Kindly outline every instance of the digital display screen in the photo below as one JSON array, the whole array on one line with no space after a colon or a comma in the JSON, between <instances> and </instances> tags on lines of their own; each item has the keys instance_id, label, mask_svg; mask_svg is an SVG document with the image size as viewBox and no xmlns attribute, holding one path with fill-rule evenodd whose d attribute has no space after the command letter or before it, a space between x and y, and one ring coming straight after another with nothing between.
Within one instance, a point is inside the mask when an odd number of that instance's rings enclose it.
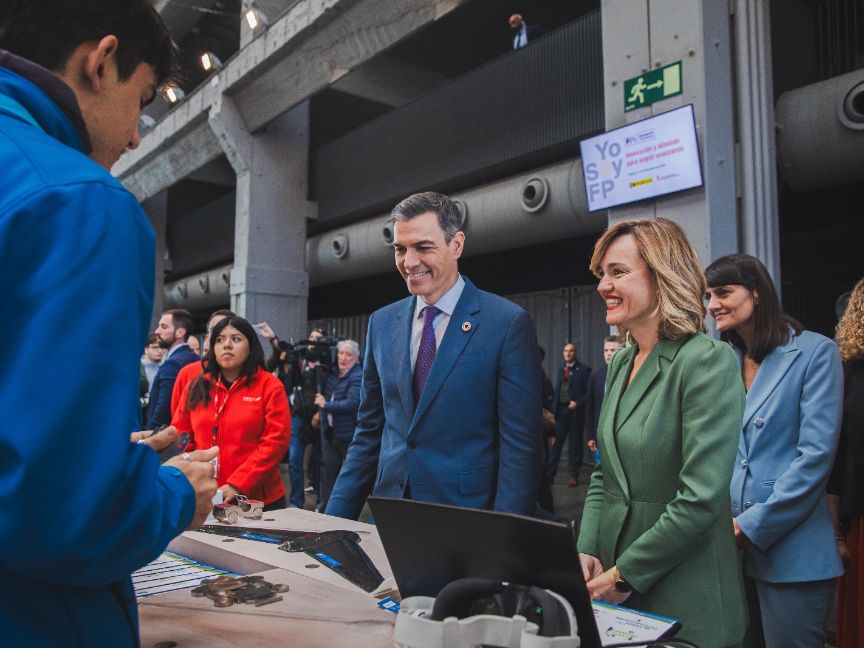
<instances>
[{"instance_id":1,"label":"digital display screen","mask_svg":"<svg viewBox=\"0 0 864 648\"><path fill-rule=\"evenodd\" d=\"M693 108L692 104L583 140L580 144L588 206L590 212L698 187L703 185Z\"/></svg>"}]
</instances>

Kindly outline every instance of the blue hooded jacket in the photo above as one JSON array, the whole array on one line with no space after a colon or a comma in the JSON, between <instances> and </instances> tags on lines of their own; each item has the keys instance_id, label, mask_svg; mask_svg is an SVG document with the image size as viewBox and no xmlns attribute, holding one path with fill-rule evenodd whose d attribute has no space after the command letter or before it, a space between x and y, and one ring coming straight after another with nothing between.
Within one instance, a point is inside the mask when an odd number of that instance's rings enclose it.
<instances>
[{"instance_id":1,"label":"blue hooded jacket","mask_svg":"<svg viewBox=\"0 0 864 648\"><path fill-rule=\"evenodd\" d=\"M176 468L161 468L153 450L128 442L135 420L140 354L146 340L154 281L154 233L136 199L106 171L86 157L87 139L71 90L65 97L76 108L72 115L36 83L13 71L31 66L44 79L45 70L0 50L0 294L4 310L0 322L0 516L0 644L11 646L138 646L137 611L129 573L157 557L170 540L190 524L195 508L194 490Z\"/></svg>"}]
</instances>

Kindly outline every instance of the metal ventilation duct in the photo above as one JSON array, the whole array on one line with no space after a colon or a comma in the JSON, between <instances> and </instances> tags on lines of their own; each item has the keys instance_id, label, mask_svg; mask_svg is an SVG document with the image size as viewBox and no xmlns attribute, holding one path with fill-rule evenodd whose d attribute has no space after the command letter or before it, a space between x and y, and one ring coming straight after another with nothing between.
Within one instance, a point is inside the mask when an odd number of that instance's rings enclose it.
<instances>
[{"instance_id":1,"label":"metal ventilation duct","mask_svg":"<svg viewBox=\"0 0 864 648\"><path fill-rule=\"evenodd\" d=\"M539 169L457 194L453 197L466 219L466 255L471 256L534 245L602 231L607 225L605 212L588 214L581 161L576 159ZM359 223L312 237L307 241L307 255L311 286L318 286L395 271L392 248L393 232L388 213ZM231 266L225 266L173 282L165 286L165 308L184 307L193 310L211 308L228 303Z\"/></svg>"},{"instance_id":2,"label":"metal ventilation duct","mask_svg":"<svg viewBox=\"0 0 864 648\"><path fill-rule=\"evenodd\" d=\"M588 214L581 161L576 159L543 168L453 195L466 217L466 255L471 256L545 243L565 238L602 231L607 224L605 213ZM306 244L311 286L319 286L384 273L394 268L392 245L393 235L388 213L359 223L311 237Z\"/></svg>"},{"instance_id":3,"label":"metal ventilation duct","mask_svg":"<svg viewBox=\"0 0 864 648\"><path fill-rule=\"evenodd\" d=\"M231 265L226 265L205 272L181 279L165 285L164 292L164 309L185 308L189 310L199 310L221 306L227 304L230 300L230 281Z\"/></svg>"},{"instance_id":4,"label":"metal ventilation duct","mask_svg":"<svg viewBox=\"0 0 864 648\"><path fill-rule=\"evenodd\" d=\"M796 191L806 191L864 180L864 70L857 71L784 93L779 98L775 109L777 133L778 160L783 178Z\"/></svg>"}]
</instances>

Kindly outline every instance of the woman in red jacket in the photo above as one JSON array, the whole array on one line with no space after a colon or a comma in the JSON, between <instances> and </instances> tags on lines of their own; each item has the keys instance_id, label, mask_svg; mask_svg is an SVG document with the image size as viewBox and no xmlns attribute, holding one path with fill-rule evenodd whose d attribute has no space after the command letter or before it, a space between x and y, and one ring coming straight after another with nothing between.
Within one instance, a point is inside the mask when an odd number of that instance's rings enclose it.
<instances>
[{"instance_id":1,"label":"woman in red jacket","mask_svg":"<svg viewBox=\"0 0 864 648\"><path fill-rule=\"evenodd\" d=\"M247 320L236 316L225 318L212 329L210 350L205 358L203 373L185 388L172 424L180 431L189 431L192 438L191 449L205 449L215 445L220 447L218 477L219 488L226 502L238 494L264 502L266 511L286 506L285 491L280 477L279 462L290 444L290 421L287 398L281 382L273 375L265 371L263 351L253 327Z\"/></svg>"}]
</instances>

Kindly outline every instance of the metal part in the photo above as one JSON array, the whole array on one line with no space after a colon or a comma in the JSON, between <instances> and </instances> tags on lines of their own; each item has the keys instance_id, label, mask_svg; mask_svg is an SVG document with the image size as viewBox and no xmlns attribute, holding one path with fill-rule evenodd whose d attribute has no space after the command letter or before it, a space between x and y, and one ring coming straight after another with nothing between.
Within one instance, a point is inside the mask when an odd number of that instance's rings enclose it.
<instances>
[{"instance_id":1,"label":"metal part","mask_svg":"<svg viewBox=\"0 0 864 648\"><path fill-rule=\"evenodd\" d=\"M206 597L212 599L215 607L228 607L236 603L252 604L258 607L279 601L284 599L279 594L289 591L289 586L285 584L274 584L264 580L263 576L257 575L238 577L223 575L213 579L204 579L200 585L191 591L192 597Z\"/></svg>"},{"instance_id":2,"label":"metal part","mask_svg":"<svg viewBox=\"0 0 864 648\"><path fill-rule=\"evenodd\" d=\"M604 212L589 214L587 210L581 161L575 158L453 195L464 215L471 214L466 226L466 257L558 240L562 238L599 232L607 225ZM306 244L311 286L319 286L394 271L392 246L393 231L388 214L382 215L332 231L310 237ZM346 240L350 240L350 254L337 254L336 250L347 249Z\"/></svg>"},{"instance_id":3,"label":"metal part","mask_svg":"<svg viewBox=\"0 0 864 648\"><path fill-rule=\"evenodd\" d=\"M784 93L777 100L776 111L778 162L784 180L796 191L806 191L859 181L864 177L864 68L850 73Z\"/></svg>"},{"instance_id":4,"label":"metal part","mask_svg":"<svg viewBox=\"0 0 864 648\"><path fill-rule=\"evenodd\" d=\"M604 211L588 214L580 159L575 159L541 168L453 195L454 200L466 220L466 257L552 241L567 237L600 232L607 225ZM306 245L310 285L317 286L393 271L393 227L388 213L309 238ZM191 276L165 286L165 308L181 307L198 310L228 303L231 266L224 266L205 273ZM208 275L208 293L201 292L199 279Z\"/></svg>"},{"instance_id":5,"label":"metal part","mask_svg":"<svg viewBox=\"0 0 864 648\"><path fill-rule=\"evenodd\" d=\"M228 303L230 287L231 265L225 265L166 284L164 291L164 309L181 307L193 310L198 310L217 307Z\"/></svg>"}]
</instances>

